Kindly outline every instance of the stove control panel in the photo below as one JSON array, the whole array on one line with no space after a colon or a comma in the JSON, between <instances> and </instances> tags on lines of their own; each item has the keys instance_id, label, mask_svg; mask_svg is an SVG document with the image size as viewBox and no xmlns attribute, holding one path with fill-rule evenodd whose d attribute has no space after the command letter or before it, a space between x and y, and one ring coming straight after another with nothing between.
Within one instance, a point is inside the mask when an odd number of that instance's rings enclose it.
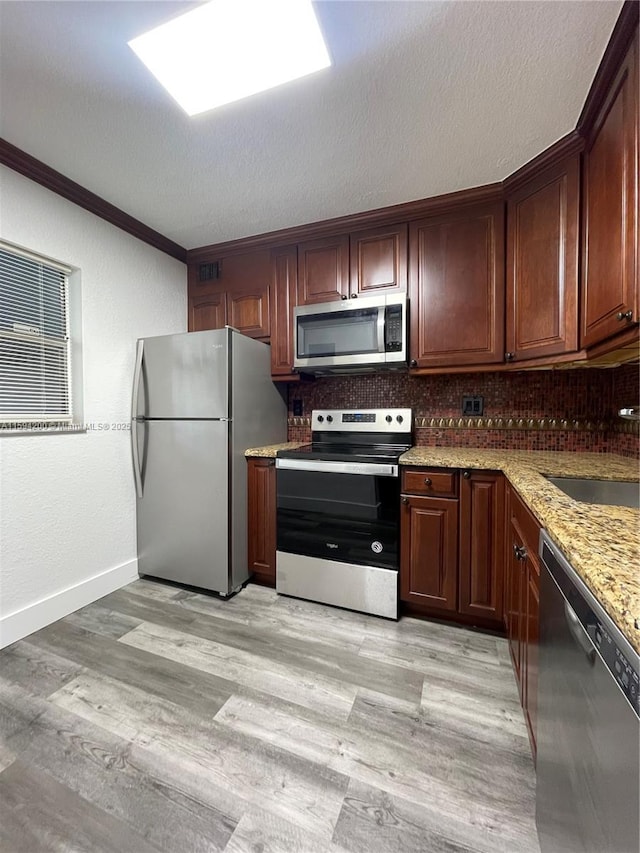
<instances>
[{"instance_id":1,"label":"stove control panel","mask_svg":"<svg viewBox=\"0 0 640 853\"><path fill-rule=\"evenodd\" d=\"M351 409L349 410L316 410L312 412L311 426L313 431L363 432L400 433L410 433L412 425L412 409Z\"/></svg>"}]
</instances>

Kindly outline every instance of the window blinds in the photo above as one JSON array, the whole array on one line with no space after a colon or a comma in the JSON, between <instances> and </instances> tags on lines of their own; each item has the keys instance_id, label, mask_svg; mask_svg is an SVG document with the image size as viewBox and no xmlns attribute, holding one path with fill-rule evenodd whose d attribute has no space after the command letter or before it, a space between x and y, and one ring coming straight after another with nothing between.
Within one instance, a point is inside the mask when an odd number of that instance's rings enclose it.
<instances>
[{"instance_id":1,"label":"window blinds","mask_svg":"<svg viewBox=\"0 0 640 853\"><path fill-rule=\"evenodd\" d=\"M51 262L0 246L0 422L28 423L43 421L69 422L71 418L69 317L68 312L68 270Z\"/></svg>"}]
</instances>

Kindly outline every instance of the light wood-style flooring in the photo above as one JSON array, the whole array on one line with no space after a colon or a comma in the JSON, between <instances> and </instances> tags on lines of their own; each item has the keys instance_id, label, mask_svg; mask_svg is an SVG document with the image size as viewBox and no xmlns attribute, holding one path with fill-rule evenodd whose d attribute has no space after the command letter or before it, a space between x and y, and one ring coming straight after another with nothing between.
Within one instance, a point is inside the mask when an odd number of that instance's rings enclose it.
<instances>
[{"instance_id":1,"label":"light wood-style flooring","mask_svg":"<svg viewBox=\"0 0 640 853\"><path fill-rule=\"evenodd\" d=\"M0 652L0 850L4 853L75 851L90 853L147 853L153 851L251 853L539 853L534 822L534 770L505 639L409 618L396 623L280 596L252 584L228 601L141 579Z\"/></svg>"}]
</instances>

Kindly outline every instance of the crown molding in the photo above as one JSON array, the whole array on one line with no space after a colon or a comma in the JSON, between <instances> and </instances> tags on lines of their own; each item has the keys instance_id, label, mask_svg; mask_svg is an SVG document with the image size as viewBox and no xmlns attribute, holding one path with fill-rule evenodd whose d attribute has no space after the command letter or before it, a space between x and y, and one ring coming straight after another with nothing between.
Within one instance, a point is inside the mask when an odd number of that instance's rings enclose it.
<instances>
[{"instance_id":1,"label":"crown molding","mask_svg":"<svg viewBox=\"0 0 640 853\"><path fill-rule=\"evenodd\" d=\"M544 172L553 169L561 162L582 152L584 148L584 140L577 130L573 130L546 149L511 175L504 179L503 184L505 195L510 194L532 179L542 176Z\"/></svg>"},{"instance_id":2,"label":"crown molding","mask_svg":"<svg viewBox=\"0 0 640 853\"><path fill-rule=\"evenodd\" d=\"M5 140L0 138L0 164L4 165L110 223L140 240L182 262L186 262L187 254L186 249L80 185L44 163Z\"/></svg>"},{"instance_id":3,"label":"crown molding","mask_svg":"<svg viewBox=\"0 0 640 853\"><path fill-rule=\"evenodd\" d=\"M617 20L579 117L576 128L579 133L584 136L594 120L603 102L637 29L640 14L640 3L636 0L625 0Z\"/></svg>"},{"instance_id":4,"label":"crown molding","mask_svg":"<svg viewBox=\"0 0 640 853\"><path fill-rule=\"evenodd\" d=\"M187 262L195 264L218 258L262 248L270 248L330 236L347 231L353 232L378 226L385 226L458 210L463 207L502 201L502 182L497 182L437 196L306 224L229 241L187 250Z\"/></svg>"}]
</instances>

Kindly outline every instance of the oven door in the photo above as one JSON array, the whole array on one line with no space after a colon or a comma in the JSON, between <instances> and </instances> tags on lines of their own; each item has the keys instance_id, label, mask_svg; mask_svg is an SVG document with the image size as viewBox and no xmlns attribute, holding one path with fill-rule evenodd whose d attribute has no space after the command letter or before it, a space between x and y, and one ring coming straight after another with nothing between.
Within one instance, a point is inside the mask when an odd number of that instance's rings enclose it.
<instances>
[{"instance_id":1,"label":"oven door","mask_svg":"<svg viewBox=\"0 0 640 853\"><path fill-rule=\"evenodd\" d=\"M400 491L397 465L326 462L311 460L277 459L277 551L351 564L398 570L399 506Z\"/></svg>"}]
</instances>

